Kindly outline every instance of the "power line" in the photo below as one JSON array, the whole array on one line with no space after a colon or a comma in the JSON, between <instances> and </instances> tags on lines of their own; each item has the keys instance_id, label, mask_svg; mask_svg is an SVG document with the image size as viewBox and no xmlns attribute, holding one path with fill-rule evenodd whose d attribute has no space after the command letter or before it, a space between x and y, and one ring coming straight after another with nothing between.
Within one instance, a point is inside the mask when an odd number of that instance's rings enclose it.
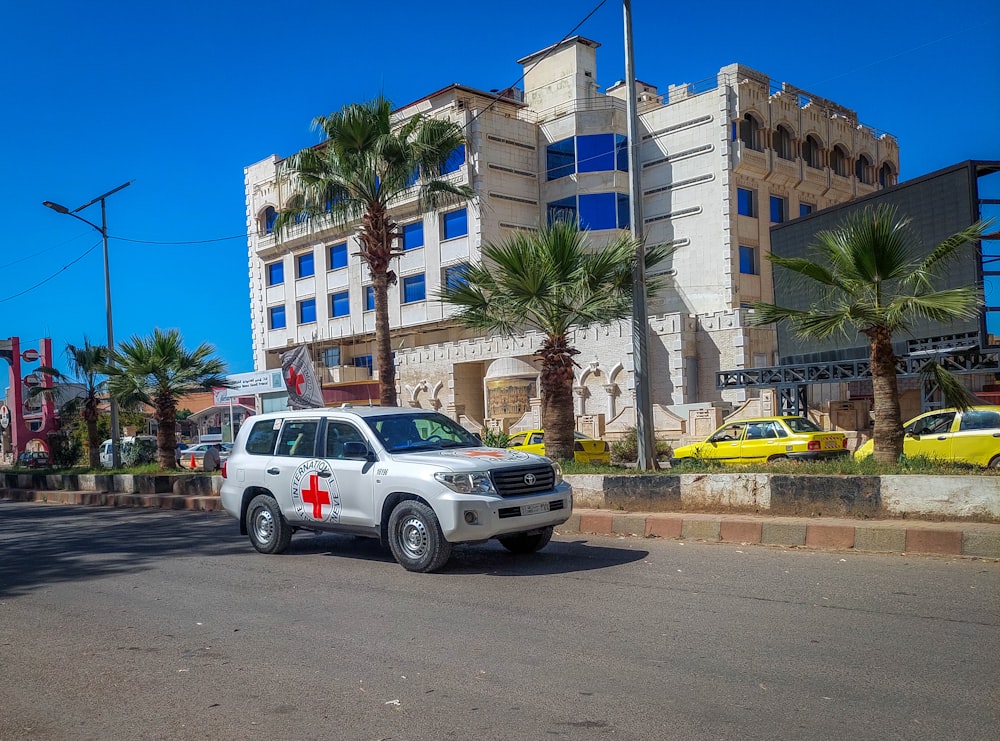
<instances>
[{"instance_id":1,"label":"power line","mask_svg":"<svg viewBox=\"0 0 1000 741\"><path fill-rule=\"evenodd\" d=\"M2 303L18 298L50 281L70 267L84 258L95 249L102 244L102 241L98 241L75 259L63 266L58 270L41 281L30 287L20 292L7 297L0 300L0 303Z\"/></svg>"},{"instance_id":2,"label":"power line","mask_svg":"<svg viewBox=\"0 0 1000 741\"><path fill-rule=\"evenodd\" d=\"M244 234L215 238L199 240L181 241L162 241L144 240L117 236L109 235L109 239L114 239L120 241L133 243L157 245L188 245L201 244L224 241L239 239L245 239L251 235L244 233Z\"/></svg>"}]
</instances>

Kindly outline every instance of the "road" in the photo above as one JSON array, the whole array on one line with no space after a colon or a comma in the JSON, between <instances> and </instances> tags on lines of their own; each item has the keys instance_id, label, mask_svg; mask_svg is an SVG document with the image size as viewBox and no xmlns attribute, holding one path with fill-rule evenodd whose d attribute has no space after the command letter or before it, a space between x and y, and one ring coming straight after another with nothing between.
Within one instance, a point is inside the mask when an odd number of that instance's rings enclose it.
<instances>
[{"instance_id":1,"label":"road","mask_svg":"<svg viewBox=\"0 0 1000 741\"><path fill-rule=\"evenodd\" d=\"M461 547L442 574L406 573L371 541L337 536L296 535L286 556L262 556L253 551L224 514L0 503L0 739L336 739L420 741L426 739L996 739L1000 660L1000 563L979 560L824 552L674 541L561 536L536 557L512 556L495 544Z\"/></svg>"}]
</instances>

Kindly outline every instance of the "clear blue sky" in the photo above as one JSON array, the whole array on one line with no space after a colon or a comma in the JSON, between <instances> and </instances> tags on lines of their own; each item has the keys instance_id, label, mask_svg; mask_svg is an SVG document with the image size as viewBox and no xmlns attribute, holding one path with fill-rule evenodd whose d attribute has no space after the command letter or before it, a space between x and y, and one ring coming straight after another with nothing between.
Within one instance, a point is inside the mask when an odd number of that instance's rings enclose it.
<instances>
[{"instance_id":1,"label":"clear blue sky","mask_svg":"<svg viewBox=\"0 0 1000 741\"><path fill-rule=\"evenodd\" d=\"M110 242L115 339L150 334L155 326L180 328L188 347L210 341L235 373L252 370L246 238L191 244L152 244L220 239L245 234L243 168L273 153L284 157L317 141L310 119L382 92L400 106L454 82L486 90L510 86L522 73L515 60L562 39L597 6L598 0L506 0L502 3L462 3L443 0L283 4L208 0L153 4L106 0L97 4L55 0L43 4L7 2L4 9L3 94L0 135L6 151L0 197L8 215L0 240L0 338L19 336L26 345L51 336L60 368L66 343L106 341L102 252L98 231L40 205L49 199L72 209L130 179L135 184L108 199L108 232L115 238ZM1000 2L983 0L778 5L742 4L723 6L633 0L637 77L660 87L710 78L724 65L737 61L857 111L862 122L898 136L903 180L968 159L1000 159ZM621 1L608 0L575 32L599 42L597 83L603 88L624 77ZM80 215L99 223L101 209L95 205ZM42 286L11 297L56 274Z\"/></svg>"}]
</instances>

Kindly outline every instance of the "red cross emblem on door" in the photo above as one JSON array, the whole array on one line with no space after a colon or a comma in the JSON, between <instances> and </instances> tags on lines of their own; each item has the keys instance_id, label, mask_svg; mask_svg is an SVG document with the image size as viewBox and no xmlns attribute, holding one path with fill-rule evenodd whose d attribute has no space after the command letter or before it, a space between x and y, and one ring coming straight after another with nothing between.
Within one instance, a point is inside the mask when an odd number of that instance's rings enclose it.
<instances>
[{"instance_id":1,"label":"red cross emblem on door","mask_svg":"<svg viewBox=\"0 0 1000 741\"><path fill-rule=\"evenodd\" d=\"M323 519L322 512L322 506L331 504L330 496L328 491L320 487L320 476L314 473L309 475L308 486L302 489L301 494L303 503L312 504L312 518L319 520Z\"/></svg>"}]
</instances>

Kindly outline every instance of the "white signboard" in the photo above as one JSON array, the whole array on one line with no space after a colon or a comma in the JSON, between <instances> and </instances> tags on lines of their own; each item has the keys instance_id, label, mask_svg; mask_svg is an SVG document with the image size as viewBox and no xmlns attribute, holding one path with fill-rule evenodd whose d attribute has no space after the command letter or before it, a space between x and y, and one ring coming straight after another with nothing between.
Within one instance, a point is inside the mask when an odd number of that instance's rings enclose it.
<instances>
[{"instance_id":1,"label":"white signboard","mask_svg":"<svg viewBox=\"0 0 1000 741\"><path fill-rule=\"evenodd\" d=\"M280 368L268 371L227 375L226 379L231 388L223 388L213 389L214 404L219 405L225 404L231 399L235 400L239 397L265 393L285 391L285 387Z\"/></svg>"}]
</instances>

